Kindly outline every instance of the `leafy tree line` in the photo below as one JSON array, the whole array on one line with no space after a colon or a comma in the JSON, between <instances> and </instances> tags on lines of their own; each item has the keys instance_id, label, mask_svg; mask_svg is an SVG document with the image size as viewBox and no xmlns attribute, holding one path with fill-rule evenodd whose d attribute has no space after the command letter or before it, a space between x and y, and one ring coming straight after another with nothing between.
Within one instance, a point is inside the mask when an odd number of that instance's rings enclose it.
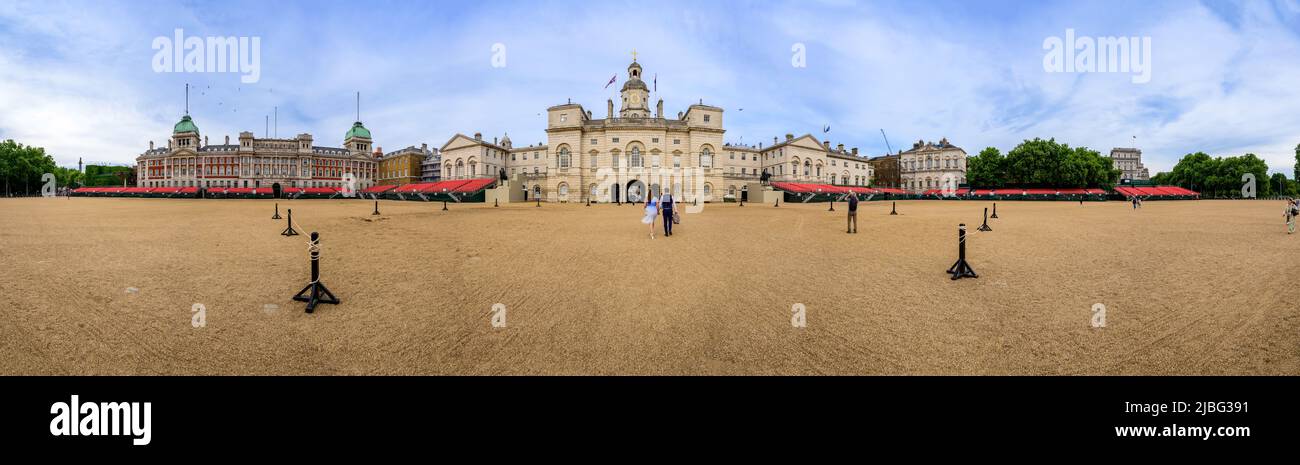
<instances>
[{"instance_id":1,"label":"leafy tree line","mask_svg":"<svg viewBox=\"0 0 1300 465\"><path fill-rule=\"evenodd\" d=\"M1241 197L1245 174L1253 174L1256 180L1255 195L1260 197L1278 195L1287 195L1288 183L1284 182L1279 192L1278 176L1285 180L1285 175L1277 172L1273 177L1269 177L1267 163L1253 154L1246 154L1241 156L1213 157L1202 152L1188 154L1181 158L1171 171L1159 173L1152 177L1152 181L1160 185L1174 185L1197 191L1208 197Z\"/></svg>"},{"instance_id":2,"label":"leafy tree line","mask_svg":"<svg viewBox=\"0 0 1300 465\"><path fill-rule=\"evenodd\" d=\"M1112 160L1096 151L1083 147L1072 148L1053 139L1045 140L1035 138L1021 143L1004 156L994 147L985 148L977 156L967 159L967 180L971 186L985 188L1020 187L1067 188L1109 188L1119 181L1122 172L1113 166Z\"/></svg>"},{"instance_id":3,"label":"leafy tree line","mask_svg":"<svg viewBox=\"0 0 1300 465\"><path fill-rule=\"evenodd\" d=\"M57 167L53 158L42 147L25 146L12 140L0 141L0 176L3 180L5 196L39 194L43 185L42 176L46 173L53 173L59 188L78 185L81 181L81 174L77 169Z\"/></svg>"}]
</instances>

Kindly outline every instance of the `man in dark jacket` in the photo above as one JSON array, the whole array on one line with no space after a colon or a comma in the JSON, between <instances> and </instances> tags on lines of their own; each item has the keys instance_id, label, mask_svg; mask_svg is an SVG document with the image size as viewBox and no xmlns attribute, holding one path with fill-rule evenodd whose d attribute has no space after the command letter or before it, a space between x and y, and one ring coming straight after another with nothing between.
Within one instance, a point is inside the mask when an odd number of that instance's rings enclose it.
<instances>
[{"instance_id":1,"label":"man in dark jacket","mask_svg":"<svg viewBox=\"0 0 1300 465\"><path fill-rule=\"evenodd\" d=\"M848 228L848 233L857 234L857 214L858 200L856 194L850 193L848 199L848 210L847 214Z\"/></svg>"}]
</instances>

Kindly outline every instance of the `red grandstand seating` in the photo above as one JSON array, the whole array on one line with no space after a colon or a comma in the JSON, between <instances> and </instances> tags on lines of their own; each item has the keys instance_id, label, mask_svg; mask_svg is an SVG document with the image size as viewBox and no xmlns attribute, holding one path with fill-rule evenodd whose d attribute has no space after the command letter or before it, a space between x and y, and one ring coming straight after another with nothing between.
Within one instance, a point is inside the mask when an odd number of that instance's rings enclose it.
<instances>
[{"instance_id":1,"label":"red grandstand seating","mask_svg":"<svg viewBox=\"0 0 1300 465\"><path fill-rule=\"evenodd\" d=\"M472 194L484 189L485 189L495 182L495 178L482 178L470 180L462 185L450 190L450 191L458 193L467 193Z\"/></svg>"},{"instance_id":2,"label":"red grandstand seating","mask_svg":"<svg viewBox=\"0 0 1300 465\"><path fill-rule=\"evenodd\" d=\"M414 183L412 184L408 184L397 187L391 190L391 192L398 193L409 193L420 192L421 190L434 185L435 183Z\"/></svg>"},{"instance_id":3,"label":"red grandstand seating","mask_svg":"<svg viewBox=\"0 0 1300 465\"><path fill-rule=\"evenodd\" d=\"M393 189L398 186L392 185L378 185L376 186L372 186L362 190L361 193L372 194L376 194L386 192Z\"/></svg>"}]
</instances>

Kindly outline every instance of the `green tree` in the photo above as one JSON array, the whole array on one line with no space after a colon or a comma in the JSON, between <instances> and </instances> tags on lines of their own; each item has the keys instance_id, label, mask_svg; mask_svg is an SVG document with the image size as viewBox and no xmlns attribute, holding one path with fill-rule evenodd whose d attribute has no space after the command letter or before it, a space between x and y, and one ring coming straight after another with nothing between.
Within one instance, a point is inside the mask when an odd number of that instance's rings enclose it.
<instances>
[{"instance_id":1,"label":"green tree","mask_svg":"<svg viewBox=\"0 0 1300 465\"><path fill-rule=\"evenodd\" d=\"M967 168L967 179L969 184L974 187L993 188L1003 187L1006 183L1005 158L997 148L987 147L976 156L968 159Z\"/></svg>"},{"instance_id":2,"label":"green tree","mask_svg":"<svg viewBox=\"0 0 1300 465\"><path fill-rule=\"evenodd\" d=\"M1297 144L1295 151L1295 155L1296 163L1294 166L1293 180L1300 180L1300 144Z\"/></svg>"},{"instance_id":3,"label":"green tree","mask_svg":"<svg viewBox=\"0 0 1300 465\"><path fill-rule=\"evenodd\" d=\"M1053 139L1045 140L1036 138L1032 140L1026 140L1009 152L1002 164L1006 184L1028 187L1034 186L1064 188L1101 187L1110 187L1118 181L1122 172L1114 167L1112 161L1096 151L1084 147L1072 148Z\"/></svg>"},{"instance_id":4,"label":"green tree","mask_svg":"<svg viewBox=\"0 0 1300 465\"><path fill-rule=\"evenodd\" d=\"M30 194L38 191L41 185L40 178L45 173L53 173L56 166L52 157L45 153L44 148L25 146L12 140L6 140L0 143L0 177L4 178L6 196L10 195L14 190L21 186L24 194Z\"/></svg>"}]
</instances>

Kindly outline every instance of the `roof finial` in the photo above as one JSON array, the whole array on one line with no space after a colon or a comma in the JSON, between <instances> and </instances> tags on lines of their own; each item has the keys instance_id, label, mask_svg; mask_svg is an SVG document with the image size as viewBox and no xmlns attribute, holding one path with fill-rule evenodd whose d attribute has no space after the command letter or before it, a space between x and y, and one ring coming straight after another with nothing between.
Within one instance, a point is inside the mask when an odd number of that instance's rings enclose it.
<instances>
[{"instance_id":1,"label":"roof finial","mask_svg":"<svg viewBox=\"0 0 1300 465\"><path fill-rule=\"evenodd\" d=\"M360 122L359 112L360 98L360 94L358 90L356 93L356 115L357 113L356 122Z\"/></svg>"},{"instance_id":2,"label":"roof finial","mask_svg":"<svg viewBox=\"0 0 1300 465\"><path fill-rule=\"evenodd\" d=\"M638 53L637 52L634 48L633 51L631 53L633 57L633 61L636 62Z\"/></svg>"},{"instance_id":3,"label":"roof finial","mask_svg":"<svg viewBox=\"0 0 1300 465\"><path fill-rule=\"evenodd\" d=\"M185 90L185 115L189 115L189 100L188 91L189 87L188 83L186 83Z\"/></svg>"}]
</instances>

